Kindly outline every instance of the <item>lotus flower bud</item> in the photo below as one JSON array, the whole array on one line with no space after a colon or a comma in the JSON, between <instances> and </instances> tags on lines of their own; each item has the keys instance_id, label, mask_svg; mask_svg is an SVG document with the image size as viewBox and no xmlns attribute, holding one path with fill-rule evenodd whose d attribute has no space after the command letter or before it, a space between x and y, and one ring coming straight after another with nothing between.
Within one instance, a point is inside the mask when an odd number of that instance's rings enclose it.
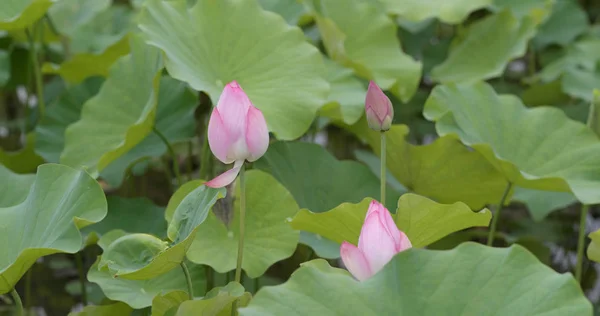
<instances>
[{"instance_id":1,"label":"lotus flower bud","mask_svg":"<svg viewBox=\"0 0 600 316\"><path fill-rule=\"evenodd\" d=\"M340 251L342 261L351 274L360 281L366 280L378 272L398 253L413 246L407 236L401 231L397 227L389 212L383 205L376 201L372 201L369 207L359 238L358 247L345 241L342 243Z\"/></svg>"},{"instance_id":2,"label":"lotus flower bud","mask_svg":"<svg viewBox=\"0 0 600 316\"><path fill-rule=\"evenodd\" d=\"M233 169L229 170L210 181L206 183L207 186L216 188L223 187L234 181L245 160L252 162L262 157L268 148L269 140L268 127L261 111L254 106L239 84L235 80L225 86L217 105L213 110L208 125L208 140L211 151L220 161L226 164L235 163Z\"/></svg>"},{"instance_id":3,"label":"lotus flower bud","mask_svg":"<svg viewBox=\"0 0 600 316\"><path fill-rule=\"evenodd\" d=\"M376 131L386 131L390 129L394 114L392 103L375 82L370 81L365 101L365 108L367 121L370 128Z\"/></svg>"}]
</instances>

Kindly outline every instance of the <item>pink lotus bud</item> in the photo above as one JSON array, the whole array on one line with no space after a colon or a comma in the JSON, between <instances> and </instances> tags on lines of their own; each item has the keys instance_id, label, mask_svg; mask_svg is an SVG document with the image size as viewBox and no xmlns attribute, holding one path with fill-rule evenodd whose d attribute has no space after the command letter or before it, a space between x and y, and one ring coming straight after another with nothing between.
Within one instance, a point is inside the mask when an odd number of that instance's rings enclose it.
<instances>
[{"instance_id":1,"label":"pink lotus bud","mask_svg":"<svg viewBox=\"0 0 600 316\"><path fill-rule=\"evenodd\" d=\"M372 201L369 207L359 238L358 247L345 241L342 243L340 251L342 260L349 271L354 277L360 281L366 280L378 272L398 253L404 250L411 248L412 244L406 235L398 229L388 210L383 205L376 201Z\"/></svg>"},{"instance_id":2,"label":"pink lotus bud","mask_svg":"<svg viewBox=\"0 0 600 316\"><path fill-rule=\"evenodd\" d=\"M241 87L235 80L225 86L217 105L213 110L208 124L208 139L210 148L213 153L221 162L228 164L235 162L234 168L206 183L207 186L218 188L225 186L234 181L245 160L252 162L263 156L269 145L269 136L266 121L261 111L254 106Z\"/></svg>"},{"instance_id":3,"label":"pink lotus bud","mask_svg":"<svg viewBox=\"0 0 600 316\"><path fill-rule=\"evenodd\" d=\"M386 131L390 129L394 114L392 103L375 82L370 81L365 101L365 108L368 125L372 129L376 131Z\"/></svg>"}]
</instances>

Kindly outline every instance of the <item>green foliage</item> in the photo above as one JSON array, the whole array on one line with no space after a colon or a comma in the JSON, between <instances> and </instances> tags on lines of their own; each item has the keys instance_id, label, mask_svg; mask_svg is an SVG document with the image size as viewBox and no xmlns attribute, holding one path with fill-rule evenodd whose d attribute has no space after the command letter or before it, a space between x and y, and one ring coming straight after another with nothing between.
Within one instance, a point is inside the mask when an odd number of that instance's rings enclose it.
<instances>
[{"instance_id":1,"label":"green foliage","mask_svg":"<svg viewBox=\"0 0 600 316\"><path fill-rule=\"evenodd\" d=\"M270 130L281 139L294 139L303 134L309 127L319 107L323 106L329 84L321 77L323 65L319 52L306 42L299 29L287 25L281 18L262 10L256 1L225 0L221 1L199 1L192 7L188 9L184 0L165 2L158 0L148 0L140 18L140 26L150 44L161 48L167 56L166 67L174 78L188 82L194 89L207 92L215 105L225 84L237 80L254 104L263 112Z\"/></svg>"},{"instance_id":2,"label":"green foliage","mask_svg":"<svg viewBox=\"0 0 600 316\"><path fill-rule=\"evenodd\" d=\"M127 316L131 315L132 309L127 305L123 303L118 302L113 304L108 305L90 306L86 306L82 311L75 313L69 313L69 316Z\"/></svg>"},{"instance_id":3,"label":"green foliage","mask_svg":"<svg viewBox=\"0 0 600 316\"><path fill-rule=\"evenodd\" d=\"M60 252L71 253L78 252L81 248L82 240L79 229L101 220L105 217L107 210L106 201L100 185L84 171L78 171L65 166L53 164L46 164L39 167L33 184L24 183L31 188L25 200L18 204L0 209L1 222L0 239L0 245L3 250L0 256L0 294L9 292L32 264L40 257ZM16 192L22 192L23 188L15 188ZM12 194L10 189L5 194Z\"/></svg>"},{"instance_id":4,"label":"green foliage","mask_svg":"<svg viewBox=\"0 0 600 316\"><path fill-rule=\"evenodd\" d=\"M238 283L232 282L221 288L220 287L215 288L206 294L207 295L200 300L186 301L180 304L175 315L178 316L192 316L196 315L221 316L231 315L232 302L237 301L237 307L243 307L247 305L251 298L251 294L245 291L244 287Z\"/></svg>"},{"instance_id":5,"label":"green foliage","mask_svg":"<svg viewBox=\"0 0 600 316\"><path fill-rule=\"evenodd\" d=\"M492 0L437 0L431 1L409 0L383 0L382 2L390 13L398 15L408 20L417 22L425 20L429 18L437 18L442 21L451 24L457 24L466 19L471 12L485 7L491 4Z\"/></svg>"},{"instance_id":6,"label":"green foliage","mask_svg":"<svg viewBox=\"0 0 600 316\"><path fill-rule=\"evenodd\" d=\"M3 179L0 183L0 190L3 194L0 195L0 207L10 207L22 203L27 197L31 187L35 180L35 175L29 175L31 174L23 175L16 174L0 164L0 179Z\"/></svg>"},{"instance_id":7,"label":"green foliage","mask_svg":"<svg viewBox=\"0 0 600 316\"><path fill-rule=\"evenodd\" d=\"M299 233L291 228L288 222L298 212L298 207L292 195L270 175L260 171L247 171L245 234L243 260L242 267L249 277L256 278L262 275L271 265L292 255L298 242ZM239 182L235 188L233 208L224 210L233 214L223 214L218 218L214 211L209 214L205 222L200 225L194 241L187 255L188 259L198 264L205 264L210 266L218 272L223 273L231 270L236 267L239 228Z\"/></svg>"},{"instance_id":8,"label":"green foliage","mask_svg":"<svg viewBox=\"0 0 600 316\"><path fill-rule=\"evenodd\" d=\"M590 315L593 309L571 276L558 274L542 264L531 254L520 246L514 245L509 248L497 249L471 243L465 243L453 250L439 251L413 249L397 254L385 268L369 280L358 282L343 270L330 267L324 260L309 261L294 273L288 282L283 285L262 289L247 306L239 311L241 316L262 315L305 315L309 314L324 315L383 315L396 314L405 315L418 314L423 315L460 314L485 315L507 314L526 315Z\"/></svg>"},{"instance_id":9,"label":"green foliage","mask_svg":"<svg viewBox=\"0 0 600 316\"><path fill-rule=\"evenodd\" d=\"M55 0L3 0L0 6L0 30L13 30L22 29L28 27L38 19L44 15L47 10Z\"/></svg>"}]
</instances>

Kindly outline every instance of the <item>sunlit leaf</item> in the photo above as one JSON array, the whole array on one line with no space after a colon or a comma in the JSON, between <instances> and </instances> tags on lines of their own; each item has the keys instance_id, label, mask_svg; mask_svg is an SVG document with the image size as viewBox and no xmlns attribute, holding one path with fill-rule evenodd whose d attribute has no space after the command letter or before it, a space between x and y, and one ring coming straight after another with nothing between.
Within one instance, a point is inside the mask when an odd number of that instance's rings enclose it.
<instances>
[{"instance_id":1,"label":"sunlit leaf","mask_svg":"<svg viewBox=\"0 0 600 316\"><path fill-rule=\"evenodd\" d=\"M440 135L451 134L479 152L503 174L509 182L522 187L541 190L573 192L579 201L589 204L600 203L600 166L597 162L597 158L600 154L600 140L589 128L582 123L570 120L561 110L549 107L526 108L517 97L506 95L497 95L491 87L483 82L472 85L452 85L436 86L425 105L424 114L428 119L436 122L436 129Z\"/></svg>"},{"instance_id":2,"label":"sunlit leaf","mask_svg":"<svg viewBox=\"0 0 600 316\"><path fill-rule=\"evenodd\" d=\"M491 15L470 25L462 41L452 48L448 57L443 63L433 68L431 75L434 80L444 82L473 82L483 79L489 79L502 75L505 68L509 61L525 54L528 40L532 38L535 32L536 22L532 17L527 16L518 20L509 10L500 13Z\"/></svg>"},{"instance_id":3,"label":"sunlit leaf","mask_svg":"<svg viewBox=\"0 0 600 316\"><path fill-rule=\"evenodd\" d=\"M261 276L271 265L292 255L298 243L299 233L291 228L288 222L298 211L298 207L291 194L271 176L258 170L254 170L246 172L246 206L244 250L242 267L249 277L254 278ZM196 263L209 265L219 273L230 271L236 268L239 228L239 181L236 181L233 210L233 217L227 226L211 211L205 222L200 225L195 240L187 254L188 259Z\"/></svg>"},{"instance_id":4,"label":"sunlit leaf","mask_svg":"<svg viewBox=\"0 0 600 316\"><path fill-rule=\"evenodd\" d=\"M385 133L387 146L386 151L386 164L393 176L412 192L432 198L441 203L453 203L461 200L473 209L480 209L489 203L498 203L507 185L503 176L481 155L468 149L452 137L442 137L427 145L417 146L410 144L406 139L409 131L405 125L393 125L391 129ZM380 133L369 129L364 118L354 125L347 128L360 138L366 141L376 154L380 156Z\"/></svg>"},{"instance_id":5,"label":"sunlit leaf","mask_svg":"<svg viewBox=\"0 0 600 316\"><path fill-rule=\"evenodd\" d=\"M26 137L25 142L20 150L16 151L5 151L0 146L0 164L17 173L27 173L34 172L38 166L44 162L43 158L37 155L35 151L35 133L29 133Z\"/></svg>"},{"instance_id":6,"label":"sunlit leaf","mask_svg":"<svg viewBox=\"0 0 600 316\"><path fill-rule=\"evenodd\" d=\"M508 9L518 18L520 18L529 15L533 15L548 16L552 9L555 0L493 0L493 5L489 8L495 11L500 11Z\"/></svg>"},{"instance_id":7,"label":"sunlit leaf","mask_svg":"<svg viewBox=\"0 0 600 316\"><path fill-rule=\"evenodd\" d=\"M484 8L491 4L493 0L435 0L431 1L411 0L381 0L389 13L395 14L412 21L422 21L431 18L437 18L441 21L450 24L457 24L463 21L472 12L479 9Z\"/></svg>"},{"instance_id":8,"label":"sunlit leaf","mask_svg":"<svg viewBox=\"0 0 600 316\"><path fill-rule=\"evenodd\" d=\"M55 0L2 0L0 3L0 30L13 30L22 29L27 27L43 16Z\"/></svg>"},{"instance_id":9,"label":"sunlit leaf","mask_svg":"<svg viewBox=\"0 0 600 316\"><path fill-rule=\"evenodd\" d=\"M66 128L80 119L80 114L83 104L89 99L97 94L103 82L102 78L94 77L86 80L82 83L78 85L72 86L61 94L56 101L50 104L44 116L36 126L36 136L35 149L37 153L49 162L59 162L60 156L63 150L65 141L64 136Z\"/></svg>"},{"instance_id":10,"label":"sunlit leaf","mask_svg":"<svg viewBox=\"0 0 600 316\"><path fill-rule=\"evenodd\" d=\"M365 110L364 100L366 93L366 89L362 83L353 75L353 71L327 59L326 62L326 78L329 82L331 87L327 102L319 112L323 116L342 121L347 124L353 124L361 117Z\"/></svg>"},{"instance_id":11,"label":"sunlit leaf","mask_svg":"<svg viewBox=\"0 0 600 316\"><path fill-rule=\"evenodd\" d=\"M401 196L398 202L398 207L394 216L399 229L406 233L414 247L424 247L451 233L470 227L481 226L488 226L492 213L486 209L474 213L466 204L459 202L452 204L440 204L421 196L409 193ZM292 227L317 234L339 243L347 241L356 245L371 199L366 199L357 204L345 203L325 213L313 213L305 209L300 211L294 218L292 222Z\"/></svg>"},{"instance_id":12,"label":"sunlit leaf","mask_svg":"<svg viewBox=\"0 0 600 316\"><path fill-rule=\"evenodd\" d=\"M194 114L198 101L197 95L190 90L185 83L175 80L170 77L165 76L161 79L159 92L155 126L167 139L171 145L179 142L186 141L195 135L195 130L196 124ZM117 187L121 184L128 168L137 162L145 159L162 156L167 150L166 146L154 132L145 137L142 141L126 153L118 158L106 167L99 175L111 185Z\"/></svg>"},{"instance_id":13,"label":"sunlit leaf","mask_svg":"<svg viewBox=\"0 0 600 316\"><path fill-rule=\"evenodd\" d=\"M11 290L26 271L40 257L59 252L74 253L81 249L82 240L79 229L101 220L106 214L107 205L102 189L98 183L86 173L65 166L53 164L46 164L39 167L35 180L27 197L22 203L9 207L0 209L0 249L4 249L0 253L0 293L6 293Z\"/></svg>"},{"instance_id":14,"label":"sunlit leaf","mask_svg":"<svg viewBox=\"0 0 600 316\"><path fill-rule=\"evenodd\" d=\"M67 315L70 316L130 316L133 309L126 304L118 302L113 304L108 305L88 306L84 307L82 311L78 312L72 312Z\"/></svg>"},{"instance_id":15,"label":"sunlit leaf","mask_svg":"<svg viewBox=\"0 0 600 316\"><path fill-rule=\"evenodd\" d=\"M138 233L125 235L113 241L105 250L99 265L99 269L108 269L112 275L124 279L141 280L153 278L168 272L179 266L199 231L200 224L204 222L215 202L225 194L225 189L217 189L201 186L190 192L177 207L169 224L167 233L170 243L149 234Z\"/></svg>"},{"instance_id":16,"label":"sunlit leaf","mask_svg":"<svg viewBox=\"0 0 600 316\"><path fill-rule=\"evenodd\" d=\"M592 306L570 274L561 275L541 263L530 253L520 246L514 245L509 248L494 248L472 243L465 243L450 251L436 251L421 249L413 249L399 253L375 276L363 282L356 281L345 271L330 267L325 260L315 260L305 264L293 273L291 277L284 285L262 288L246 308L240 310L241 316L296 315L497 315L592 315Z\"/></svg>"},{"instance_id":17,"label":"sunlit leaf","mask_svg":"<svg viewBox=\"0 0 600 316\"><path fill-rule=\"evenodd\" d=\"M12 171L1 165L0 166L0 183L0 207L10 207L22 203L27 197L31 187L35 180L35 175L31 174L23 175L13 173Z\"/></svg>"},{"instance_id":18,"label":"sunlit leaf","mask_svg":"<svg viewBox=\"0 0 600 316\"><path fill-rule=\"evenodd\" d=\"M343 65L352 68L359 76L375 81L382 89L391 91L404 101L410 99L415 92L419 83L421 75L421 64L404 53L400 48L396 33L397 28L393 21L387 16L383 7L372 1L322 0L318 1L312 0L310 4L317 24L321 32L324 44L330 58Z\"/></svg>"},{"instance_id":19,"label":"sunlit leaf","mask_svg":"<svg viewBox=\"0 0 600 316\"><path fill-rule=\"evenodd\" d=\"M289 26L279 16L263 10L256 1L225 0L221 1L199 0L196 5L188 9L184 0L169 1L147 0L145 8L141 14L139 27L143 30L149 43L163 49L167 58L166 67L174 78L188 82L195 89L207 92L215 105L225 84L236 79L255 105L263 112L270 130L281 139L294 139L302 135L310 126L318 109L323 105L329 85L322 77L323 64L318 50L306 42L303 33L297 28Z\"/></svg>"},{"instance_id":20,"label":"sunlit leaf","mask_svg":"<svg viewBox=\"0 0 600 316\"><path fill-rule=\"evenodd\" d=\"M162 66L161 55L158 50L147 45L138 36L131 36L131 54L121 58L111 68L109 76L104 83L96 96L86 102L83 106L80 120L68 127L65 133L65 147L60 159L62 163L73 166L83 166L95 175L116 159L141 142L151 131L153 126L158 98L158 88Z\"/></svg>"},{"instance_id":21,"label":"sunlit leaf","mask_svg":"<svg viewBox=\"0 0 600 316\"><path fill-rule=\"evenodd\" d=\"M215 288L208 292L205 297L200 300L188 301L183 302L179 307L175 316L193 316L197 315L214 316L224 316L231 315L231 309L233 301L237 301L237 307L239 308L247 305L251 298L251 294L245 291L244 287L240 283L232 282L225 286Z\"/></svg>"},{"instance_id":22,"label":"sunlit leaf","mask_svg":"<svg viewBox=\"0 0 600 316\"><path fill-rule=\"evenodd\" d=\"M569 192L558 192L544 191L521 188L516 188L512 200L521 202L525 204L534 220L539 221L543 220L548 214L556 210L564 208L577 202L577 200L573 194Z\"/></svg>"}]
</instances>

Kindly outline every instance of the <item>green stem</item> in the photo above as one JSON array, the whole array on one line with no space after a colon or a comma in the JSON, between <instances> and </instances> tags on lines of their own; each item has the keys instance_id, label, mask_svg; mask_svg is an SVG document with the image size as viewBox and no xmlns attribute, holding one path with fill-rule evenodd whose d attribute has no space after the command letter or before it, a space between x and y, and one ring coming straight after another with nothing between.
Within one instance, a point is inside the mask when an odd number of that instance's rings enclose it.
<instances>
[{"instance_id":1,"label":"green stem","mask_svg":"<svg viewBox=\"0 0 600 316\"><path fill-rule=\"evenodd\" d=\"M495 214L493 214L492 222L490 228L489 234L488 235L487 244L488 246L492 246L495 237L498 220L500 216L501 212L502 209L506 202L506 200L512 187L512 183L509 182L504 192L499 204L497 205Z\"/></svg>"},{"instance_id":2,"label":"green stem","mask_svg":"<svg viewBox=\"0 0 600 316\"><path fill-rule=\"evenodd\" d=\"M16 314L14 315L19 316L23 316L23 307L21 299L17 291L13 288L11 292L11 294L15 303Z\"/></svg>"},{"instance_id":3,"label":"green stem","mask_svg":"<svg viewBox=\"0 0 600 316\"><path fill-rule=\"evenodd\" d=\"M385 132L382 131L381 134L381 153L380 151L381 163L380 186L380 190L381 198L380 202L384 205L385 205L386 192L386 170L387 172L386 163L386 139Z\"/></svg>"},{"instance_id":4,"label":"green stem","mask_svg":"<svg viewBox=\"0 0 600 316\"><path fill-rule=\"evenodd\" d=\"M36 86L37 100L39 108L39 118L43 117L45 113L45 103L43 93L43 88L41 70L39 66L38 53L35 47L35 43L37 31L41 22L37 22L34 26L35 30L33 35L26 29L26 35L28 39L29 45L30 60L32 64Z\"/></svg>"},{"instance_id":5,"label":"green stem","mask_svg":"<svg viewBox=\"0 0 600 316\"><path fill-rule=\"evenodd\" d=\"M205 292L208 293L214 286L214 271L210 266L206 265L205 267L206 281L206 287Z\"/></svg>"},{"instance_id":6,"label":"green stem","mask_svg":"<svg viewBox=\"0 0 600 316\"><path fill-rule=\"evenodd\" d=\"M576 279L578 283L580 283L582 274L583 258L583 252L585 244L585 232L587 215L589 210L589 205L583 204L581 210L581 214L578 240L577 257L577 263L575 273Z\"/></svg>"},{"instance_id":7,"label":"green stem","mask_svg":"<svg viewBox=\"0 0 600 316\"><path fill-rule=\"evenodd\" d=\"M244 242L245 216L246 208L245 183L245 167L246 166L242 165L239 176L240 182L240 223L239 232L238 251L236 268L235 277L235 282L241 283L243 254ZM232 307L231 314L232 316L236 314L237 306L237 300L233 302Z\"/></svg>"},{"instance_id":8,"label":"green stem","mask_svg":"<svg viewBox=\"0 0 600 316\"><path fill-rule=\"evenodd\" d=\"M83 305L86 306L87 304L86 280L84 268L83 257L80 251L75 254L75 259L78 272L80 285L81 293L81 297Z\"/></svg>"},{"instance_id":9,"label":"green stem","mask_svg":"<svg viewBox=\"0 0 600 316\"><path fill-rule=\"evenodd\" d=\"M153 129L154 133L158 136L165 145L166 146L170 156L171 156L173 168L177 179L178 187L179 187L183 184L179 168L179 164L175 152L169 142L167 138L155 127L153 127Z\"/></svg>"},{"instance_id":10,"label":"green stem","mask_svg":"<svg viewBox=\"0 0 600 316\"><path fill-rule=\"evenodd\" d=\"M194 298L193 291L193 287L191 277L189 271L185 262L181 262L181 266L185 276L187 284L189 300L193 300Z\"/></svg>"}]
</instances>

